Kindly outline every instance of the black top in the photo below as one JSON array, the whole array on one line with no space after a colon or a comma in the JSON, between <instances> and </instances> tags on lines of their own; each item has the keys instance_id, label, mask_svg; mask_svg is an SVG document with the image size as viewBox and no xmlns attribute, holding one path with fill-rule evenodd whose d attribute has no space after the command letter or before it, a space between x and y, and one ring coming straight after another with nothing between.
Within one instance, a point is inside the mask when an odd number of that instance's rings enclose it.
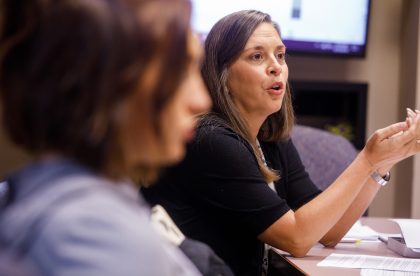
<instances>
[{"instance_id":1,"label":"black top","mask_svg":"<svg viewBox=\"0 0 420 276\"><path fill-rule=\"evenodd\" d=\"M263 244L256 237L271 225L289 210L298 208L318 195L320 191L309 178L291 140L276 143L272 142L260 142L262 147L268 166L280 172L281 179L275 183L278 195L271 190L260 173L255 156L250 145L230 129L218 126L203 125L198 129L196 138L188 148L187 155L183 162L175 167L168 169L160 181L148 189L143 189L144 196L153 204L161 204L168 212L186 236L202 241L210 245L231 267L236 275L261 275L260 271L263 254Z\"/></svg>"}]
</instances>

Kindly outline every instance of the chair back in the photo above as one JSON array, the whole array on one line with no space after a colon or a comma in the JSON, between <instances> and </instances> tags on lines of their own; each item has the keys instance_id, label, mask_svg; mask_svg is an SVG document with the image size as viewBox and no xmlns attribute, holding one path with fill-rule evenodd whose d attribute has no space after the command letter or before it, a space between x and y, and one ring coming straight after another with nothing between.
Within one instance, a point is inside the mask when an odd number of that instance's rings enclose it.
<instances>
[{"instance_id":1,"label":"chair back","mask_svg":"<svg viewBox=\"0 0 420 276\"><path fill-rule=\"evenodd\" d=\"M349 140L341 136L316 128L299 125L295 125L292 131L292 139L295 146L309 175L314 183L322 190L326 189L345 169L354 159L358 153L358 151Z\"/></svg>"}]
</instances>

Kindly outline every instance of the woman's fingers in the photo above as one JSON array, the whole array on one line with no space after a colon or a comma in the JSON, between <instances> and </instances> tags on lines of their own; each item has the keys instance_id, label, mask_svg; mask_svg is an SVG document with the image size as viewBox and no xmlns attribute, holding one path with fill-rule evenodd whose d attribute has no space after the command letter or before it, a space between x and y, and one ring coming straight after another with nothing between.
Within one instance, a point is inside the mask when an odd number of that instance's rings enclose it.
<instances>
[{"instance_id":1,"label":"woman's fingers","mask_svg":"<svg viewBox=\"0 0 420 276\"><path fill-rule=\"evenodd\" d=\"M420 139L420 116L415 116L417 117L413 118L413 123L415 124L414 128L415 127L416 138L419 139Z\"/></svg>"},{"instance_id":2,"label":"woman's fingers","mask_svg":"<svg viewBox=\"0 0 420 276\"><path fill-rule=\"evenodd\" d=\"M411 108L406 108L407 114L407 118L411 117L412 118L414 119L415 118L420 114L420 111L416 109L415 110L414 112ZM408 123L408 127L410 127L409 123L407 122Z\"/></svg>"},{"instance_id":3,"label":"woman's fingers","mask_svg":"<svg viewBox=\"0 0 420 276\"><path fill-rule=\"evenodd\" d=\"M369 160L373 166L393 165L398 162L408 157L420 152L420 118L418 110L414 111L408 108L407 109L407 117L405 122L396 123L382 129L377 130L367 142L365 147L365 151Z\"/></svg>"},{"instance_id":4,"label":"woman's fingers","mask_svg":"<svg viewBox=\"0 0 420 276\"><path fill-rule=\"evenodd\" d=\"M416 144L416 152L420 152L420 116L417 116L414 121L415 121L417 127L416 128L415 142ZM418 111L417 109L416 112ZM420 115L420 112L419 113Z\"/></svg>"},{"instance_id":5,"label":"woman's fingers","mask_svg":"<svg viewBox=\"0 0 420 276\"><path fill-rule=\"evenodd\" d=\"M387 127L380 129L376 132L380 141L394 137L397 137L403 135L404 133L408 128L408 127L406 122L398 122Z\"/></svg>"},{"instance_id":6,"label":"woman's fingers","mask_svg":"<svg viewBox=\"0 0 420 276\"><path fill-rule=\"evenodd\" d=\"M411 143L416 140L416 133L420 127L420 119L419 121L420 115L419 117L415 117L414 120L412 117L408 117L407 122L408 126L409 124L409 128L400 135L398 136L392 137L393 142L397 143L401 143L403 145Z\"/></svg>"},{"instance_id":7,"label":"woman's fingers","mask_svg":"<svg viewBox=\"0 0 420 276\"><path fill-rule=\"evenodd\" d=\"M415 117L417 118L412 119L412 124L407 134L412 135L413 139L406 142L405 146L409 148L408 155L409 156L413 155L419 152L420 152L420 116Z\"/></svg>"},{"instance_id":8,"label":"woman's fingers","mask_svg":"<svg viewBox=\"0 0 420 276\"><path fill-rule=\"evenodd\" d=\"M415 118L417 115L418 114L411 109L410 108L406 108L407 112L407 115L413 118Z\"/></svg>"}]
</instances>

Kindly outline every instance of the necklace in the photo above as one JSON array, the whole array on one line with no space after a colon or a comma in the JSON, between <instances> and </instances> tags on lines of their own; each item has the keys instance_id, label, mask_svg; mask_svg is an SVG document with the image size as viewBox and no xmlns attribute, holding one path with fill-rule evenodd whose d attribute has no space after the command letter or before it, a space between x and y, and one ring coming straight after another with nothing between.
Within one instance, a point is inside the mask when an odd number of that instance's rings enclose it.
<instances>
[{"instance_id":1,"label":"necklace","mask_svg":"<svg viewBox=\"0 0 420 276\"><path fill-rule=\"evenodd\" d=\"M262 263L262 276L264 276L268 275L268 253L271 248L271 246L265 243L264 244L264 251ZM265 166L268 167L265 157L258 139L256 139L256 144L259 150L261 158ZM273 182L271 181L268 185L271 189L272 191L276 193L276 190Z\"/></svg>"},{"instance_id":2,"label":"necklace","mask_svg":"<svg viewBox=\"0 0 420 276\"><path fill-rule=\"evenodd\" d=\"M258 149L260 153L260 156L265 166L268 167L265 157L260 144L258 139L256 139L256 144Z\"/></svg>"}]
</instances>

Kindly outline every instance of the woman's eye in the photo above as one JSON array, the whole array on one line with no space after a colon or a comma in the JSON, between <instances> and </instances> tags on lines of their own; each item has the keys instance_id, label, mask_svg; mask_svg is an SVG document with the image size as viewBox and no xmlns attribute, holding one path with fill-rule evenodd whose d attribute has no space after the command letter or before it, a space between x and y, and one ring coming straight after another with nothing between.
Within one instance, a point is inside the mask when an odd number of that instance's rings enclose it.
<instances>
[{"instance_id":1,"label":"woman's eye","mask_svg":"<svg viewBox=\"0 0 420 276\"><path fill-rule=\"evenodd\" d=\"M251 58L252 60L259 61L263 59L263 57L261 53L256 53L252 55Z\"/></svg>"},{"instance_id":2,"label":"woman's eye","mask_svg":"<svg viewBox=\"0 0 420 276\"><path fill-rule=\"evenodd\" d=\"M277 59L283 61L286 59L286 54L282 52L281 52L277 54Z\"/></svg>"}]
</instances>

